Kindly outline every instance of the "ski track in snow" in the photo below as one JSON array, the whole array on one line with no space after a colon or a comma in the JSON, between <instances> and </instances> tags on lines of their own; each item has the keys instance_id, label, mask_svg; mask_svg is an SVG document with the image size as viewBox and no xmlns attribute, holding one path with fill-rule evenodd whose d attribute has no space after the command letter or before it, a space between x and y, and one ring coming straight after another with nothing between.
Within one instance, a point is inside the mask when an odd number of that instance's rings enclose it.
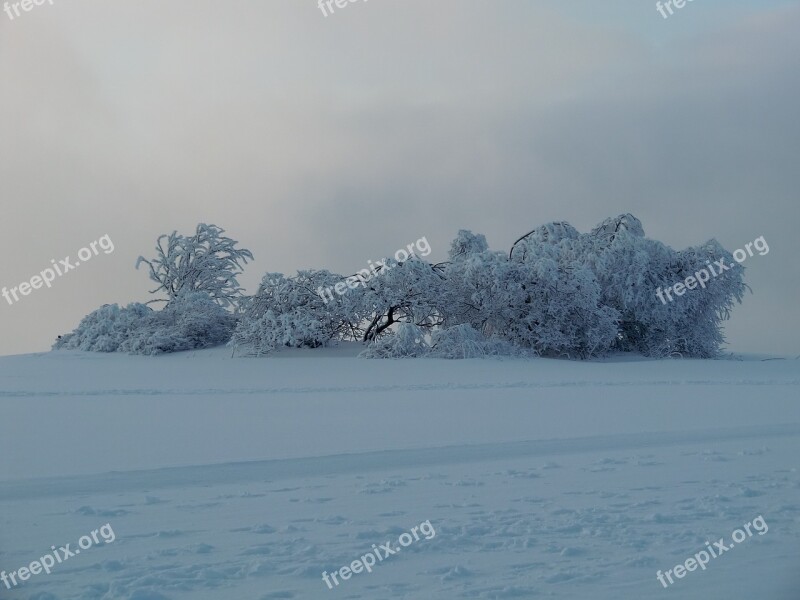
<instances>
[{"instance_id":1,"label":"ski track in snow","mask_svg":"<svg viewBox=\"0 0 800 600\"><path fill-rule=\"evenodd\" d=\"M7 482L0 485L0 500L34 498L99 489L109 492L125 492L143 488L154 489L200 485L219 485L264 480L277 480L330 474L345 475L400 468L447 465L532 457L595 453L604 451L631 450L714 442L745 441L762 438L800 437L800 423L775 426L706 430L686 432L660 432L532 441L358 453L316 457L247 462L107 473L92 476L36 479Z\"/></svg>"},{"instance_id":2,"label":"ski track in snow","mask_svg":"<svg viewBox=\"0 0 800 600\"><path fill-rule=\"evenodd\" d=\"M741 379L739 380L669 380L547 382L517 382L478 384L450 383L395 385L355 386L338 386L276 387L250 388L166 389L162 388L87 390L72 391L66 390L32 391L19 390L13 391L0 391L0 398L54 397L115 396L151 396L232 395L314 394L337 393L374 393L461 390L498 390L521 389L576 388L617 387L713 386L800 386L800 379L780 381Z\"/></svg>"}]
</instances>

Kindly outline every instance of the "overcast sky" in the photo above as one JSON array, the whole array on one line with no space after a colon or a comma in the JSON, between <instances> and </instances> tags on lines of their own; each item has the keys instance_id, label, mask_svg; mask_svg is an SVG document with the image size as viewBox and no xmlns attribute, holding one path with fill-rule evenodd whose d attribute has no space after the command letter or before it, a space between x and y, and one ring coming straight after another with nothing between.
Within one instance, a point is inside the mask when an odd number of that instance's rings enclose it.
<instances>
[{"instance_id":1,"label":"overcast sky","mask_svg":"<svg viewBox=\"0 0 800 600\"><path fill-rule=\"evenodd\" d=\"M0 355L41 351L101 304L148 300L147 272L133 270L138 255L151 255L156 236L174 229L189 233L199 221L218 224L256 255L241 281L253 292L263 273L313 267L351 273L425 235L434 249L430 259L442 259L458 228L484 233L494 249L506 249L520 235L547 221L566 220L584 232L606 217L631 211L642 220L646 234L679 249L715 237L732 252L763 234L771 253L746 260L746 281L752 288L726 328L732 350L798 355L800 276L798 226L800 219L800 3L783 1L694 0L664 20L651 0L498 0L359 0L325 18L314 0L158 0L54 0L12 19L0 11L0 286L13 287L107 233L116 251L96 257L11 306L0 297Z\"/></svg>"}]
</instances>

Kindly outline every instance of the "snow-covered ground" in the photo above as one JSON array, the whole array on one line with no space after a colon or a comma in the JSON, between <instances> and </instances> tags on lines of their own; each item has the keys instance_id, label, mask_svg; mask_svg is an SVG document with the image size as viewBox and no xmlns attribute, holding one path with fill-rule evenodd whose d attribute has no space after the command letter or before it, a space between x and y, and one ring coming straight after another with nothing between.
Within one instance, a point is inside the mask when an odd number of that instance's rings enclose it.
<instances>
[{"instance_id":1,"label":"snow-covered ground","mask_svg":"<svg viewBox=\"0 0 800 600\"><path fill-rule=\"evenodd\" d=\"M749 356L734 360L622 360L579 362L549 360L373 361L355 359L356 347L346 345L332 350L284 352L268 359L231 358L227 348L155 358L64 352L0 358L0 570L15 571L51 551L110 523L117 539L99 543L10 591L0 582L0 598L138 600L311 598L593 598L732 598L795 599L800 593L800 401L800 361ZM732 532L761 515L768 527L664 589L655 577L723 538L728 546ZM388 542L396 549L400 535L427 520L436 531L330 590L322 578Z\"/></svg>"}]
</instances>

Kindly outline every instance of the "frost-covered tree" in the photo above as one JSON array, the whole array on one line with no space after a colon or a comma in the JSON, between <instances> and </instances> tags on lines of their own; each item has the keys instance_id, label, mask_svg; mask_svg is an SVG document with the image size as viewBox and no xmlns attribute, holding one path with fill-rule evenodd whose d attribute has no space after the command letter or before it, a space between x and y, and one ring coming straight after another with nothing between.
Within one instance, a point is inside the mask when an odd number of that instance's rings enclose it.
<instances>
[{"instance_id":1,"label":"frost-covered tree","mask_svg":"<svg viewBox=\"0 0 800 600\"><path fill-rule=\"evenodd\" d=\"M743 268L737 264L721 276L673 301L664 304L655 296L657 288L668 288L706 267L708 263L722 259L728 264L734 263L731 255L715 240L681 251L676 251L660 242L645 238L641 223L631 215L622 215L605 221L581 238L586 263L595 274L601 286L603 303L617 310L621 314L617 349L624 351L637 351L649 356L666 356L674 354L703 357L716 356L724 342L721 326L736 302L741 302L745 288L743 281Z\"/></svg>"},{"instance_id":2,"label":"frost-covered tree","mask_svg":"<svg viewBox=\"0 0 800 600\"><path fill-rule=\"evenodd\" d=\"M645 238L644 229L640 220L630 213L627 213L616 217L608 218L592 229L591 236L606 243L612 243L618 234L624 232L636 238Z\"/></svg>"},{"instance_id":3,"label":"frost-covered tree","mask_svg":"<svg viewBox=\"0 0 800 600\"><path fill-rule=\"evenodd\" d=\"M524 247L511 253L512 259L500 253L485 252L474 255L460 263L453 263L447 270L448 282L461 290L457 295L462 299L452 305L456 307L465 307L458 316L485 335L496 336L514 345L532 349L536 354L575 357L588 357L606 352L615 341L617 312L600 304L600 287L592 273L579 262L559 259L559 246L532 236L525 243Z\"/></svg>"},{"instance_id":4,"label":"frost-covered tree","mask_svg":"<svg viewBox=\"0 0 800 600\"><path fill-rule=\"evenodd\" d=\"M436 327L443 323L442 293L445 286L445 279L441 269L418 258L414 257L404 262L387 265L367 283L366 287L360 295L360 312L365 318L363 341L374 341L382 335L393 331L393 326L400 323L406 323L425 329Z\"/></svg>"},{"instance_id":5,"label":"frost-covered tree","mask_svg":"<svg viewBox=\"0 0 800 600\"><path fill-rule=\"evenodd\" d=\"M488 318L490 311L479 305L474 295L477 288L489 288L493 285L492 275L487 271L480 269L486 262L501 259L501 253L490 252L485 236L466 230L459 230L457 236L452 242L448 255L449 261L438 266L445 283L439 292L439 302L444 306L442 326L446 328L459 325L466 324L475 329L482 331L487 327ZM474 279L484 277L482 283Z\"/></svg>"},{"instance_id":6,"label":"frost-covered tree","mask_svg":"<svg viewBox=\"0 0 800 600\"><path fill-rule=\"evenodd\" d=\"M287 277L280 273L269 273L265 275L257 293L247 300L238 326L232 340L232 345L244 354L266 354L279 347L319 347L335 340L359 339L363 334L358 308L359 304L359 289L351 290L345 294L328 299L319 293L319 288L333 287L342 280L341 276L325 270L317 271L299 271L295 277Z\"/></svg>"},{"instance_id":7,"label":"frost-covered tree","mask_svg":"<svg viewBox=\"0 0 800 600\"><path fill-rule=\"evenodd\" d=\"M393 334L403 322L426 330L440 324L442 319L437 294L443 284L441 273L433 266L416 257L401 263L386 261L368 278L361 275L346 277L325 271L301 271L294 277L286 277L281 274L267 274L255 296L247 301L241 320L231 343L243 353L265 354L279 347L319 347L338 340L374 341ZM334 288L341 283L348 284L344 294L326 294L323 290Z\"/></svg>"},{"instance_id":8,"label":"frost-covered tree","mask_svg":"<svg viewBox=\"0 0 800 600\"><path fill-rule=\"evenodd\" d=\"M508 258L522 262L526 261L531 250L545 246L558 247L562 250L572 247L570 243L580 239L580 233L567 222L554 222L540 226L517 239L512 245Z\"/></svg>"},{"instance_id":9,"label":"frost-covered tree","mask_svg":"<svg viewBox=\"0 0 800 600\"><path fill-rule=\"evenodd\" d=\"M494 336L516 347L528 348L540 355L583 357L603 354L613 345L616 335L616 312L601 304L599 285L590 271L583 266L580 254L573 246L579 238L579 233L567 223L552 223L540 227L519 238L507 254L486 250L484 246L465 244L474 234L459 233L462 239L453 244L453 248L472 247L474 252L454 252L445 272L450 290L446 325L466 324L488 337Z\"/></svg>"},{"instance_id":10,"label":"frost-covered tree","mask_svg":"<svg viewBox=\"0 0 800 600\"><path fill-rule=\"evenodd\" d=\"M468 230L459 230L456 237L452 242L449 252L449 257L450 261L455 261L464 260L470 256L483 253L488 250L488 244L484 235L480 234L475 234Z\"/></svg>"},{"instance_id":11,"label":"frost-covered tree","mask_svg":"<svg viewBox=\"0 0 800 600\"><path fill-rule=\"evenodd\" d=\"M627 322L636 323L635 336L629 327L623 339L628 345L625 349L638 351L650 356L682 355L707 358L717 355L725 341L721 324L729 318L731 310L736 303L742 301L746 286L743 281L743 266L734 263L732 256L714 239L702 245L675 252L671 251L670 260L659 269L651 271L653 279L660 281L657 287L667 288L709 267L710 263L721 259L731 266L729 270L715 278L711 278L704 287L697 287L671 302L651 302L634 305L633 315Z\"/></svg>"},{"instance_id":12,"label":"frost-covered tree","mask_svg":"<svg viewBox=\"0 0 800 600\"><path fill-rule=\"evenodd\" d=\"M174 301L179 295L189 292L203 292L223 307L234 307L242 291L236 278L248 261L254 258L249 250L236 247L238 242L223 235L224 230L216 225L201 224L197 225L194 236L180 235L175 231L168 235L163 235L158 238L156 246L156 257L150 260L140 256L136 264L137 270L142 263L148 265L150 278L159 285L151 293L163 292L167 297L168 302Z\"/></svg>"}]
</instances>

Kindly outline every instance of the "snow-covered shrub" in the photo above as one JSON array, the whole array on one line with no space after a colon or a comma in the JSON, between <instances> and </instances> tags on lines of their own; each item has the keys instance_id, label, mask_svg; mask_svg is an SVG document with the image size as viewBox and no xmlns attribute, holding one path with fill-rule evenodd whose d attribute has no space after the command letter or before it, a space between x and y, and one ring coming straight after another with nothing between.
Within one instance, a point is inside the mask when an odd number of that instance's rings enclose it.
<instances>
[{"instance_id":1,"label":"snow-covered shrub","mask_svg":"<svg viewBox=\"0 0 800 600\"><path fill-rule=\"evenodd\" d=\"M463 324L435 330L432 336L431 349L428 355L435 358L456 359L481 358L491 356L515 356L524 354L521 349L506 341L495 337L488 337L468 324Z\"/></svg>"},{"instance_id":2,"label":"snow-covered shrub","mask_svg":"<svg viewBox=\"0 0 800 600\"><path fill-rule=\"evenodd\" d=\"M150 355L211 347L225 343L230 339L236 324L236 317L218 305L204 293L188 293L181 295L161 311L155 311L142 304L132 304L122 309L117 305L106 305L93 312L83 319L75 331L59 338L53 349L71 349L101 352L121 352Z\"/></svg>"},{"instance_id":3,"label":"snow-covered shrub","mask_svg":"<svg viewBox=\"0 0 800 600\"><path fill-rule=\"evenodd\" d=\"M217 304L204 292L182 293L161 311L152 311L120 346L119 351L135 354L154 355L216 346L227 343L231 339L237 320L235 316Z\"/></svg>"},{"instance_id":4,"label":"snow-covered shrub","mask_svg":"<svg viewBox=\"0 0 800 600\"><path fill-rule=\"evenodd\" d=\"M141 326L142 322L153 312L149 307L139 303L133 303L122 309L118 304L105 305L84 317L74 331L59 337L52 348L101 352L116 352L124 341Z\"/></svg>"},{"instance_id":5,"label":"snow-covered shrub","mask_svg":"<svg viewBox=\"0 0 800 600\"><path fill-rule=\"evenodd\" d=\"M400 323L392 333L378 338L371 342L365 350L358 357L371 359L386 358L417 358L427 355L430 351L430 346L426 339L426 332L421 328L410 323Z\"/></svg>"},{"instance_id":6,"label":"snow-covered shrub","mask_svg":"<svg viewBox=\"0 0 800 600\"><path fill-rule=\"evenodd\" d=\"M237 351L244 355L253 355L258 356L270 353L282 344L278 317L271 309L258 316L254 314L248 315L246 308L244 313L241 317L230 343Z\"/></svg>"},{"instance_id":7,"label":"snow-covered shrub","mask_svg":"<svg viewBox=\"0 0 800 600\"><path fill-rule=\"evenodd\" d=\"M156 248L157 257L149 260L140 256L136 264L137 270L142 263L148 265L150 278L159 285L151 293L165 292L170 303L182 294L193 292L204 292L223 307L235 306L241 291L236 277L242 270L247 261L253 259L252 253L248 250L235 247L239 242L222 235L225 231L216 225L198 224L194 236L183 236L174 231L168 235L163 235L158 238Z\"/></svg>"}]
</instances>

